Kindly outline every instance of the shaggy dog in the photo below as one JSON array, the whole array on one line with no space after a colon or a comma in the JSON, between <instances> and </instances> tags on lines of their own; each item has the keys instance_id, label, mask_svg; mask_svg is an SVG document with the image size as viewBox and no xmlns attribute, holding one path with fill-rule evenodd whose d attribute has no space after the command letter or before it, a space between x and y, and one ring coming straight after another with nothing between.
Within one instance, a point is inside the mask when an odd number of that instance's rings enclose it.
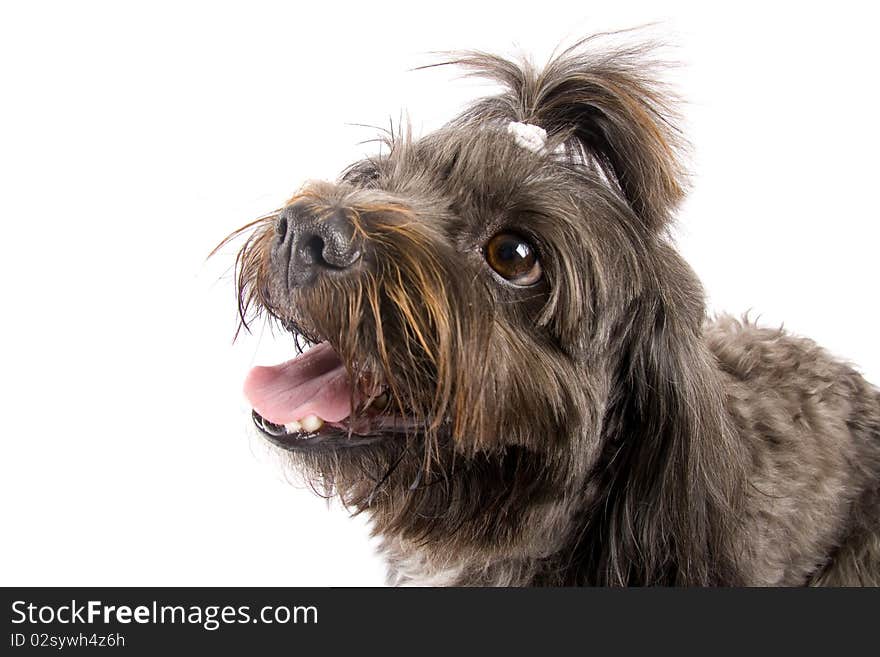
<instances>
[{"instance_id":1,"label":"shaggy dog","mask_svg":"<svg viewBox=\"0 0 880 657\"><path fill-rule=\"evenodd\" d=\"M351 165L336 182L310 182L281 209L232 234L248 236L236 263L241 322L265 312L310 349L283 365L254 368L245 385L259 430L286 451L319 491L337 495L354 512L368 512L390 566L390 582L457 585L880 585L880 392L809 340L728 317L708 321L700 281L672 246L667 229L683 193L682 147L669 94L654 80L647 48L618 48L596 55L587 40L553 58L543 70L483 53L464 53L454 63L503 85L503 93L480 100L440 130L419 139L391 133L384 153Z\"/></svg>"}]
</instances>

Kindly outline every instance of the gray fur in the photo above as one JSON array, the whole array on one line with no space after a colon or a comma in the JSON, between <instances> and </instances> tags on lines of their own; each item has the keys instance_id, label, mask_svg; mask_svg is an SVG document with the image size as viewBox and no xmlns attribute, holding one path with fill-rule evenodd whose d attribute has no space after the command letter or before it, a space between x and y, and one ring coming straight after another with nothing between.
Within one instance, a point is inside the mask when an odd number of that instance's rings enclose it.
<instances>
[{"instance_id":1,"label":"gray fur","mask_svg":"<svg viewBox=\"0 0 880 657\"><path fill-rule=\"evenodd\" d=\"M880 394L855 371L808 340L725 316L707 320L702 287L669 240L668 228L685 186L673 98L656 82L646 47L594 52L589 39L564 52L542 69L475 52L456 57L455 63L507 85L504 94L482 100L439 131L416 140L407 135L388 135L389 153L352 165L337 183L311 183L286 208L246 227L254 232L240 253L238 274L242 319L263 311L306 340L329 340L354 376L367 372L390 385L396 405L421 424L419 430L362 447L335 436L333 447L285 445L294 463L325 493L338 495L354 512L369 513L389 562L391 582L460 585L674 584L679 585L880 585ZM272 260L275 222L309 220L341 209L356 221L368 265L345 275L300 285ZM480 249L500 230L528 235L540 253L545 278L532 288L513 288L492 274ZM516 145L504 128L509 121L532 122L548 131L547 153L535 154Z\"/></svg>"}]
</instances>

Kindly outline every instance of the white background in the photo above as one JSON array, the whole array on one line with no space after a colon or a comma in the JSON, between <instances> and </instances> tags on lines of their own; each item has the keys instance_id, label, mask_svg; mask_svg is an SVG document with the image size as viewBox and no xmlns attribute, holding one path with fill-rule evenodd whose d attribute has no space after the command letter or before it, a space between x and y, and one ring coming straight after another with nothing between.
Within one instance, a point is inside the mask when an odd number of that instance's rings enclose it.
<instances>
[{"instance_id":1,"label":"white background","mask_svg":"<svg viewBox=\"0 0 880 657\"><path fill-rule=\"evenodd\" d=\"M0 582L5 585L354 585L383 583L384 569L371 550L366 523L289 484L277 460L252 433L240 386L249 365L289 357L291 344L259 331L231 345L235 316L231 277L232 249L206 264L205 255L228 231L281 204L306 178L329 178L372 145L357 145L376 133L352 123L383 125L406 109L418 131L434 129L487 87L453 78L453 71L407 72L437 50L476 48L511 53L518 46L543 60L557 43L593 32L663 21L654 31L676 45L673 56L684 65L671 76L685 98L686 128L693 144L694 189L680 216L680 246L704 281L713 309L761 314L764 322L809 335L880 382L877 287L878 185L877 19L868 3L778 6L774 3L471 2L241 3L4 2L0 11L0 209L2 252L2 416Z\"/></svg>"}]
</instances>

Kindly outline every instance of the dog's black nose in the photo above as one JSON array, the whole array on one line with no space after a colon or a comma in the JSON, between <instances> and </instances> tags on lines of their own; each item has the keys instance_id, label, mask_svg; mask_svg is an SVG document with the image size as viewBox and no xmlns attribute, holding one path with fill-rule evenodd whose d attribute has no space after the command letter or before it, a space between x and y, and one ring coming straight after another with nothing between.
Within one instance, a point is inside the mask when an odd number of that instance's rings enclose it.
<instances>
[{"instance_id":1,"label":"dog's black nose","mask_svg":"<svg viewBox=\"0 0 880 657\"><path fill-rule=\"evenodd\" d=\"M292 287L302 286L312 282L321 275L331 271L341 271L351 268L362 257L362 249L352 221L344 208L318 213L292 206L285 209L279 216L276 223L277 240L273 252L275 265L286 269L287 278Z\"/></svg>"}]
</instances>

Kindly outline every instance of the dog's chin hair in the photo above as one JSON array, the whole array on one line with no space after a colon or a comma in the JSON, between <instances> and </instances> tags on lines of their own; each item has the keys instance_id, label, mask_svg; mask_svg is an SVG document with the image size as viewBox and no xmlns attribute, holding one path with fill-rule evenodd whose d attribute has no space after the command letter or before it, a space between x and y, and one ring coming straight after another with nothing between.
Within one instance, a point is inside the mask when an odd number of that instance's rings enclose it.
<instances>
[{"instance_id":1,"label":"dog's chin hair","mask_svg":"<svg viewBox=\"0 0 880 657\"><path fill-rule=\"evenodd\" d=\"M547 585L880 583L880 392L812 343L727 318L708 322L701 282L672 246L668 229L686 186L673 100L643 65L650 48L619 48L598 55L588 39L561 53L543 69L481 53L465 53L449 61L502 84L501 94L481 100L440 130L416 140L407 132L389 135L387 153L352 165L337 183L309 182L283 207L229 236L247 238L236 259L238 307L243 328L262 314L314 342L328 340L350 373L352 403L361 377L372 377L388 387L392 407L414 420L411 435L333 449L291 449L288 460L318 494L337 497L353 513L368 513L390 563L392 583ZM291 282L290 259L274 266L271 257L277 219L290 208L313 220L342 213L366 254L359 269L319 277L308 285ZM501 232L526 237L543 269L537 284L518 287L487 264L486 243ZM513 124L538 126L547 136L542 149L524 149L506 131Z\"/></svg>"},{"instance_id":2,"label":"dog's chin hair","mask_svg":"<svg viewBox=\"0 0 880 657\"><path fill-rule=\"evenodd\" d=\"M539 543L549 544L563 527L554 522L551 530L544 511L535 511L542 520L523 527L519 509L545 509L559 505L558 491L567 484L558 478L556 469L545 466L542 458L522 448L509 447L495 454L485 454L480 459L456 457L451 447L441 447L439 456L426 465L421 439L413 438L405 443L389 440L369 448L349 448L342 451L288 451L284 457L290 470L320 496L337 498L352 514L369 513L374 533L384 537L393 537L403 545L425 547L454 555L463 550L495 560L521 555L525 536L531 553Z\"/></svg>"}]
</instances>

